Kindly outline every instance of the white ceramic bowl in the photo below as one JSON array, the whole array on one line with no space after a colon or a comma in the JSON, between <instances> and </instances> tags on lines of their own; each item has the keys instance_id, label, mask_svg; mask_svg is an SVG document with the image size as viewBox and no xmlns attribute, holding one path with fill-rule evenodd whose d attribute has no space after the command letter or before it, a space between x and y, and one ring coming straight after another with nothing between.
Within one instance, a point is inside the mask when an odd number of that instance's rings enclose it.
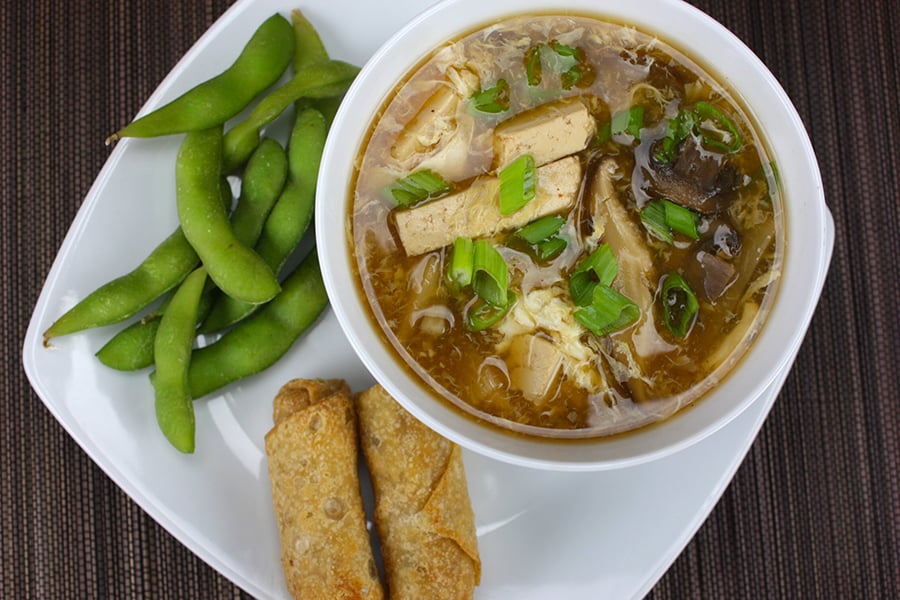
<instances>
[{"instance_id":1,"label":"white ceramic bowl","mask_svg":"<svg viewBox=\"0 0 900 600\"><path fill-rule=\"evenodd\" d=\"M599 470L629 466L670 454L711 434L745 410L783 370L789 369L806 332L822 287L831 252L833 226L824 199L817 163L805 129L787 95L761 61L734 35L704 13L678 0L644 0L640 3L605 0L448 0L435 4L401 29L365 64L337 114L325 151L318 181L316 228L320 259L331 304L348 339L372 375L412 414L446 437L471 450L508 462L540 468L575 470ZM655 34L706 67L745 104L757 122L780 171L786 207L786 257L778 297L761 334L736 369L714 391L662 423L613 438L562 442L515 436L465 416L436 397L408 373L394 353L387 351L380 332L372 324L364 298L357 290L348 238L348 193L354 162L374 115L402 77L439 44L507 16L531 12L592 15L631 25L647 33Z\"/></svg>"}]
</instances>

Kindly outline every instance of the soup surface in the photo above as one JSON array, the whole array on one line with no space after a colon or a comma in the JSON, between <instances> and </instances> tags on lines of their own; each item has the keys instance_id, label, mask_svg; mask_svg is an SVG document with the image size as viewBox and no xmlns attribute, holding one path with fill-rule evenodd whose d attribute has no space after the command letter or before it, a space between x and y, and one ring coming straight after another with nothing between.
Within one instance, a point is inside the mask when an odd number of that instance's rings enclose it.
<instances>
[{"instance_id":1,"label":"soup surface","mask_svg":"<svg viewBox=\"0 0 900 600\"><path fill-rule=\"evenodd\" d=\"M732 96L697 64L659 39L630 28L586 17L546 15L510 18L442 46L410 73L385 103L360 154L350 204L351 239L360 285L375 319L398 356L441 397L475 416L519 432L550 437L602 436L637 428L667 417L702 396L732 369L760 328L777 287L784 248L783 215L774 168L751 121Z\"/></svg>"}]
</instances>

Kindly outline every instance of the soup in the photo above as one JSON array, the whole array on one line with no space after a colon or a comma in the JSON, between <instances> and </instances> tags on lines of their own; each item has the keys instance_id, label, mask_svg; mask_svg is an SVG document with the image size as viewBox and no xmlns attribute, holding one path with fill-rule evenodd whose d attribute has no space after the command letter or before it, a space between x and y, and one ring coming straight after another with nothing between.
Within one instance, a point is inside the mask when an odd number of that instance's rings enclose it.
<instances>
[{"instance_id":1,"label":"soup","mask_svg":"<svg viewBox=\"0 0 900 600\"><path fill-rule=\"evenodd\" d=\"M560 438L605 436L642 427L669 416L703 396L733 368L757 334L776 292L784 251L783 214L774 167L751 120L739 103L700 66L656 37L589 17L547 15L509 18L444 45L417 66L385 102L359 155L351 194L349 224L360 289L393 352L442 399L481 419L521 433Z\"/></svg>"}]
</instances>

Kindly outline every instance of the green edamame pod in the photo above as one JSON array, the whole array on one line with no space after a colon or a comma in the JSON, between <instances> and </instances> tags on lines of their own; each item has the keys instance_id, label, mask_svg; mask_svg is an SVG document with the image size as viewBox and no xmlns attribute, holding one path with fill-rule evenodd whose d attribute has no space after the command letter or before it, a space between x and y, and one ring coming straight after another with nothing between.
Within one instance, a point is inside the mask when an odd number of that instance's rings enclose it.
<instances>
[{"instance_id":1,"label":"green edamame pod","mask_svg":"<svg viewBox=\"0 0 900 600\"><path fill-rule=\"evenodd\" d=\"M275 273L279 272L308 229L312 218L315 198L315 190L321 156L323 151L328 127L322 114L314 108L308 108L298 113L293 126L288 146L288 180L281 195L267 219L256 247L257 252ZM227 296L221 296L201 326L201 331L207 333L221 330L252 313L259 307Z\"/></svg>"},{"instance_id":2,"label":"green edamame pod","mask_svg":"<svg viewBox=\"0 0 900 600\"><path fill-rule=\"evenodd\" d=\"M280 271L286 261L297 246L308 228L313 216L317 178L328 129L328 124L321 112L313 108L307 108L298 114L292 130L288 148L289 176L285 188L266 222L255 250L276 272Z\"/></svg>"},{"instance_id":3,"label":"green edamame pod","mask_svg":"<svg viewBox=\"0 0 900 600\"><path fill-rule=\"evenodd\" d=\"M291 14L291 21L295 38L294 53L292 64L293 70L297 72L308 66L329 60L329 55L317 31L308 20L300 9L292 9Z\"/></svg>"},{"instance_id":4,"label":"green edamame pod","mask_svg":"<svg viewBox=\"0 0 900 600\"><path fill-rule=\"evenodd\" d=\"M177 285L199 264L199 258L180 227L154 249L140 265L130 272L106 283L88 295L54 322L43 334L45 346L50 338L120 322L133 316L163 294Z\"/></svg>"},{"instance_id":5,"label":"green edamame pod","mask_svg":"<svg viewBox=\"0 0 900 600\"><path fill-rule=\"evenodd\" d=\"M131 371L142 369L152 365L154 358L154 342L162 315L161 313L155 313L130 325L113 336L96 354L101 363L116 370Z\"/></svg>"},{"instance_id":6,"label":"green edamame pod","mask_svg":"<svg viewBox=\"0 0 900 600\"><path fill-rule=\"evenodd\" d=\"M330 57L317 31L307 19L300 9L295 9L290 13L295 36L295 52L292 67L295 73L310 65L330 60ZM295 110L298 114L306 106L316 107L324 115L328 124L332 122L338 107L343 98L343 94L331 97L318 99L301 99L295 102Z\"/></svg>"},{"instance_id":7,"label":"green edamame pod","mask_svg":"<svg viewBox=\"0 0 900 600\"><path fill-rule=\"evenodd\" d=\"M288 160L286 152L278 142L270 138L264 138L251 157L242 179L240 198L231 216L231 225L235 235L242 243L252 246L257 242L266 219L282 191L288 174Z\"/></svg>"},{"instance_id":8,"label":"green edamame pod","mask_svg":"<svg viewBox=\"0 0 900 600\"><path fill-rule=\"evenodd\" d=\"M285 281L281 292L250 318L240 323L212 344L194 351L190 364L188 378L192 397L197 399L239 379L259 373L273 364L285 354L302 333L308 329L324 309L328 301L320 270L316 252L312 251Z\"/></svg>"},{"instance_id":9,"label":"green edamame pod","mask_svg":"<svg viewBox=\"0 0 900 600\"><path fill-rule=\"evenodd\" d=\"M172 299L170 294L153 312L120 331L107 342L96 354L101 363L111 368L126 371L137 370L152 366L154 357L154 341L161 316ZM208 280L199 305L198 320L202 320L208 313L212 304L215 286ZM222 204L225 210L229 210L233 201L231 187L225 178L220 179L220 192ZM199 263L199 257L195 257L195 265ZM184 243L189 246L186 237Z\"/></svg>"},{"instance_id":10,"label":"green edamame pod","mask_svg":"<svg viewBox=\"0 0 900 600\"><path fill-rule=\"evenodd\" d=\"M225 210L221 206L219 189L222 141L222 127L216 127L186 134L176 161L176 202L182 230L199 256L210 277L223 292L247 302L258 303L268 301L278 293L280 286L272 271L256 252L236 238Z\"/></svg>"},{"instance_id":11,"label":"green edamame pod","mask_svg":"<svg viewBox=\"0 0 900 600\"><path fill-rule=\"evenodd\" d=\"M196 86L169 103L134 121L109 137L107 143L123 137L151 137L199 130L222 124L245 108L253 99L276 82L292 61L294 53L294 34L291 24L281 15L275 14L260 25L232 65L220 74Z\"/></svg>"},{"instance_id":12,"label":"green edamame pod","mask_svg":"<svg viewBox=\"0 0 900 600\"><path fill-rule=\"evenodd\" d=\"M342 61L330 60L305 67L296 73L292 79L263 98L257 105L246 120L234 126L226 135L225 140L223 164L226 173L231 173L244 164L259 142L260 129L280 115L292 104L301 98L325 98L342 95L349 87L358 72L359 68Z\"/></svg>"},{"instance_id":13,"label":"green edamame pod","mask_svg":"<svg viewBox=\"0 0 900 600\"><path fill-rule=\"evenodd\" d=\"M154 342L162 316L172 298L170 295L163 304L153 313L130 325L113 336L96 354L101 363L108 367L123 371L134 371L149 367L154 364ZM197 320L198 324L203 321L209 313L218 290L208 278L198 305Z\"/></svg>"},{"instance_id":14,"label":"green edamame pod","mask_svg":"<svg viewBox=\"0 0 900 600\"><path fill-rule=\"evenodd\" d=\"M203 290L207 275L205 269L201 267L191 273L178 288L160 321L154 344L154 349L156 369L151 379L155 394L155 411L160 429L172 445L181 452L193 453L195 443L195 420L188 379L199 299Z\"/></svg>"}]
</instances>

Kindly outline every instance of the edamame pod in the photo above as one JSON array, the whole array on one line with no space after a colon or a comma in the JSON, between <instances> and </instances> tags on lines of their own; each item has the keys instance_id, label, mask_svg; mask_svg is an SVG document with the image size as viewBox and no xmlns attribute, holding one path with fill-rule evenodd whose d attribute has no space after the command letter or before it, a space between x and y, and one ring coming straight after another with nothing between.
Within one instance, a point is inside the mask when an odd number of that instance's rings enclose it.
<instances>
[{"instance_id":1,"label":"edamame pod","mask_svg":"<svg viewBox=\"0 0 900 600\"><path fill-rule=\"evenodd\" d=\"M316 183L320 161L327 134L327 123L320 112L312 108L308 108L297 114L288 145L288 180L277 202L270 213L256 247L257 252L275 273L279 272L308 229L313 213ZM206 333L221 330L252 313L259 306L237 300L228 296L221 296L200 329Z\"/></svg>"},{"instance_id":2,"label":"edamame pod","mask_svg":"<svg viewBox=\"0 0 900 600\"><path fill-rule=\"evenodd\" d=\"M260 25L232 65L220 74L196 86L169 103L134 121L109 137L107 143L123 137L152 137L205 129L222 124L245 108L253 99L276 82L292 61L294 53L294 33L291 24L281 15L275 14Z\"/></svg>"},{"instance_id":3,"label":"edamame pod","mask_svg":"<svg viewBox=\"0 0 900 600\"><path fill-rule=\"evenodd\" d=\"M231 216L231 224L235 235L241 242L250 246L256 244L264 225L265 221L281 193L288 175L288 157L281 145L271 138L264 138L252 155L242 178L241 193L234 211Z\"/></svg>"},{"instance_id":4,"label":"edamame pod","mask_svg":"<svg viewBox=\"0 0 900 600\"><path fill-rule=\"evenodd\" d=\"M223 292L246 302L259 303L268 301L278 293L280 287L274 273L256 252L236 238L225 210L221 206L219 189L222 141L222 127L216 127L186 134L176 161L176 205L184 234L199 256L210 277Z\"/></svg>"},{"instance_id":5,"label":"edamame pod","mask_svg":"<svg viewBox=\"0 0 900 600\"><path fill-rule=\"evenodd\" d=\"M300 9L292 9L291 14L291 22L295 38L294 53L292 65L295 72L299 71L308 66L329 60L329 55L317 31L308 20Z\"/></svg>"},{"instance_id":6,"label":"edamame pod","mask_svg":"<svg viewBox=\"0 0 900 600\"><path fill-rule=\"evenodd\" d=\"M324 309L328 302L316 252L312 251L285 281L281 292L253 316L237 325L212 344L194 351L190 364L188 377L192 398L197 399L240 379L258 373L271 366L285 354L302 333L308 329Z\"/></svg>"},{"instance_id":7,"label":"edamame pod","mask_svg":"<svg viewBox=\"0 0 900 600\"><path fill-rule=\"evenodd\" d=\"M161 318L163 313L155 313L130 325L119 332L106 343L96 354L101 363L116 370L131 371L142 369L152 365L154 358L154 342Z\"/></svg>"},{"instance_id":8,"label":"edamame pod","mask_svg":"<svg viewBox=\"0 0 900 600\"><path fill-rule=\"evenodd\" d=\"M120 331L107 342L96 354L101 363L111 368L127 371L137 370L152 366L154 357L154 340L161 317L172 298L170 294L153 312ZM200 300L198 320L202 320L208 313L213 301L213 292L217 288L208 281ZM233 202L231 187L225 178L220 178L220 192L223 209L229 210ZM199 263L199 258L190 248L195 257L195 265ZM189 247L186 237L183 242Z\"/></svg>"},{"instance_id":9,"label":"edamame pod","mask_svg":"<svg viewBox=\"0 0 900 600\"><path fill-rule=\"evenodd\" d=\"M44 333L44 345L48 343L51 338L97 327L118 323L133 316L163 294L177 285L199 264L199 258L180 227L154 249L140 265L130 272L103 285L88 295L54 322Z\"/></svg>"},{"instance_id":10,"label":"edamame pod","mask_svg":"<svg viewBox=\"0 0 900 600\"><path fill-rule=\"evenodd\" d=\"M358 72L359 68L342 61L331 60L310 65L298 71L292 79L263 98L257 105L246 120L236 125L226 133L223 162L225 173L231 173L244 164L259 142L260 129L281 115L292 103L301 98L327 98L343 94L349 87Z\"/></svg>"},{"instance_id":11,"label":"edamame pod","mask_svg":"<svg viewBox=\"0 0 900 600\"><path fill-rule=\"evenodd\" d=\"M160 321L154 344L156 369L151 378L155 394L155 411L160 429L172 445L181 452L193 453L195 443L195 420L188 379L188 371L191 360L199 300L206 280L206 271L201 267L191 273L178 288Z\"/></svg>"}]
</instances>

